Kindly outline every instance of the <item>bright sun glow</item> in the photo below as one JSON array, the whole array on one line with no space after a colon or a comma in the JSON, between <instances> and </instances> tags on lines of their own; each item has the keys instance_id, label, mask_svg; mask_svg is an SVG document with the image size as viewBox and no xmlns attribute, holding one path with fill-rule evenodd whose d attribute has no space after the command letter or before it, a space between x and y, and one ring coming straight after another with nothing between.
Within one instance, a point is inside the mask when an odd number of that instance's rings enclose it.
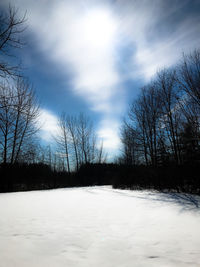
<instances>
[{"instance_id":1,"label":"bright sun glow","mask_svg":"<svg viewBox=\"0 0 200 267\"><path fill-rule=\"evenodd\" d=\"M117 26L115 20L113 16L109 11L109 10L100 9L90 10L87 14L85 14L83 19L81 23L82 23L82 27L84 37L86 41L91 43L94 46L101 46L99 47L110 45L114 40L115 35Z\"/></svg>"}]
</instances>

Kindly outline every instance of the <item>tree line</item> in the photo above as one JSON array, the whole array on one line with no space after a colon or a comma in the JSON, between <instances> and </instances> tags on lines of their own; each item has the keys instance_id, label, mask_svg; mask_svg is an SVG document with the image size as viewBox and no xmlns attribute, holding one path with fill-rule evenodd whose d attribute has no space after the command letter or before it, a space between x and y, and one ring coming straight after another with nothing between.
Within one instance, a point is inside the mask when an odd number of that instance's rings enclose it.
<instances>
[{"instance_id":1,"label":"tree line","mask_svg":"<svg viewBox=\"0 0 200 267\"><path fill-rule=\"evenodd\" d=\"M185 175L181 171L181 166L195 166L199 166L200 158L200 50L196 50L189 54L183 54L181 61L174 67L161 69L148 84L142 87L138 96L131 104L126 118L121 128L121 139L123 146L122 156L119 159L119 163L131 166L147 166L142 168L154 170L155 176L158 168L166 170L160 173L159 184L165 183L166 179L169 181L173 177L173 183L171 180L171 187L181 172L183 180L180 184L184 181ZM187 171L187 179L186 183L191 185L193 177L198 177L199 167L197 173L192 172L192 167L190 167L190 176ZM147 171L144 176L150 176L146 181L147 188L152 182L150 177L152 171ZM170 168L176 173L175 177L170 173ZM199 181L195 178L199 189ZM167 169L168 175L168 179L165 174Z\"/></svg>"},{"instance_id":2,"label":"tree line","mask_svg":"<svg viewBox=\"0 0 200 267\"><path fill-rule=\"evenodd\" d=\"M188 55L184 55L180 63L175 67L159 71L150 83L142 87L139 95L131 104L128 113L128 117L124 122L121 131L121 138L123 145L123 154L121 160L126 163L131 165L140 164L144 164L148 166L161 166L173 163L177 165L190 162L192 163L200 161L200 50L196 50Z\"/></svg>"},{"instance_id":3,"label":"tree line","mask_svg":"<svg viewBox=\"0 0 200 267\"><path fill-rule=\"evenodd\" d=\"M8 9L0 14L0 177L0 191L8 191L50 188L62 186L68 186L85 185L89 183L84 179L80 179L80 170L83 165L88 165L92 163L102 163L106 161L106 156L103 150L103 143L98 144L93 125L89 117L83 114L70 116L63 112L60 117L58 123L58 130L53 137L55 144L46 146L40 142L39 133L41 125L40 120L40 105L34 89L30 82L23 74L20 64L15 64L18 60L15 56L17 49L21 48L24 44L22 34L25 29L25 25L26 19L25 15L20 18L16 8L9 6ZM90 183L101 183L93 178ZM78 172L76 177L74 172Z\"/></svg>"}]
</instances>

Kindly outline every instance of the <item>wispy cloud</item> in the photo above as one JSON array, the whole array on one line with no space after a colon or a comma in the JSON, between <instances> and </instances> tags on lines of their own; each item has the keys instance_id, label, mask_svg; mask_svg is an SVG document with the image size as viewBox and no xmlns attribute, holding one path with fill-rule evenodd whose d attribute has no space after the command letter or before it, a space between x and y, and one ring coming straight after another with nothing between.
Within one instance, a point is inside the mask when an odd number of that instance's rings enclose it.
<instances>
[{"instance_id":1,"label":"wispy cloud","mask_svg":"<svg viewBox=\"0 0 200 267\"><path fill-rule=\"evenodd\" d=\"M200 16L199 18L200 2L193 0L160 1L154 0L149 1L147 0L136 1L124 0L118 0L116 3L118 7L121 24L122 29L125 35L129 36L130 41L135 49L135 51L132 56L132 66L129 77L134 79L138 78L149 80L158 70L164 66L170 66L176 63L180 58L182 52L188 53L199 46L200 40Z\"/></svg>"}]
</instances>

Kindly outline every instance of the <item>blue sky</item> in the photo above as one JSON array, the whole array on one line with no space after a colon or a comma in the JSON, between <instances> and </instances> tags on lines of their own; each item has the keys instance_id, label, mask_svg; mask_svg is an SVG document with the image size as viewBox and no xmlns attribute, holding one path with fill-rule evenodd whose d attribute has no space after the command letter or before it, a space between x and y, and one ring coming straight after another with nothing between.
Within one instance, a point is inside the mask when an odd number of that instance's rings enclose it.
<instances>
[{"instance_id":1,"label":"blue sky","mask_svg":"<svg viewBox=\"0 0 200 267\"><path fill-rule=\"evenodd\" d=\"M25 74L33 84L41 103L41 119L43 127L41 133L41 137L50 142L52 132L56 131L57 118L62 111L71 114L78 114L82 112L90 116L95 123L96 132L99 138L104 140L104 148L112 154L118 152L120 147L119 130L122 119L126 113L130 102L135 98L139 91L139 87L149 81L160 68L170 66L177 63L183 52L190 53L194 48L199 48L200 40L200 0L194 0L106 0L9 0L1 0L1 5L6 6L10 3L19 9L19 14L26 12L27 23L28 27L23 35L27 45L18 52L23 64Z\"/></svg>"}]
</instances>

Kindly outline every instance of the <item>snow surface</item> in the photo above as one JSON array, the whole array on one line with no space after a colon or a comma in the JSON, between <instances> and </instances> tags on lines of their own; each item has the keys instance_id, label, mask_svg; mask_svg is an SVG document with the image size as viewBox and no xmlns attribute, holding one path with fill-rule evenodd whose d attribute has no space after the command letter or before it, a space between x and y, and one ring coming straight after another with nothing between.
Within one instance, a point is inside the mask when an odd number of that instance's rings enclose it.
<instances>
[{"instance_id":1,"label":"snow surface","mask_svg":"<svg viewBox=\"0 0 200 267\"><path fill-rule=\"evenodd\" d=\"M85 188L63 189L52 190L0 194L0 267L101 267L168 266L200 266L200 210L198 206L200 202L200 197L181 194L168 194L145 191L114 190L110 187L89 187Z\"/></svg>"}]
</instances>

